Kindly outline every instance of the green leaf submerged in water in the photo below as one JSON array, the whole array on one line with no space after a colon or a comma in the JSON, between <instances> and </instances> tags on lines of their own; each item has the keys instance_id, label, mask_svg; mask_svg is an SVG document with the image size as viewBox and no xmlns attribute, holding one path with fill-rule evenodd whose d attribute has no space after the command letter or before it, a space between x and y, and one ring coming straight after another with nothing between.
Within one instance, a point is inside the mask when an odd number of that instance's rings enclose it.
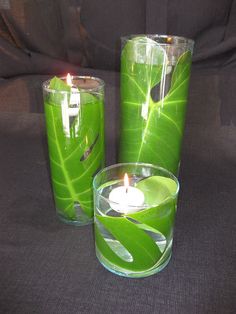
<instances>
[{"instance_id":1,"label":"green leaf submerged in water","mask_svg":"<svg viewBox=\"0 0 236 314\"><path fill-rule=\"evenodd\" d=\"M80 102L77 115L71 119L68 113L69 107L69 94L62 91L70 92L70 87L60 79L55 77L50 81L50 89L61 91L62 93L52 93L47 99L45 103L45 111L51 172L52 182L56 206L59 211L65 216L73 220L78 218L78 215L91 218L93 215L93 205L92 184L93 174L104 164L104 147L103 106L103 102L99 99L89 93L81 93ZM75 206L79 204L82 209L82 213L78 213L78 208Z\"/></svg>"},{"instance_id":2,"label":"green leaf submerged in water","mask_svg":"<svg viewBox=\"0 0 236 314\"><path fill-rule=\"evenodd\" d=\"M178 184L170 178L159 176L151 176L140 181L135 185L145 194L145 201L150 207L138 212L128 214L118 217L96 215L95 225L96 247L105 259L117 266L127 270L140 271L146 271L156 266L166 252L168 245L172 238L173 227L176 205L176 201L178 189ZM154 239L153 234L157 237L161 237L166 240L166 245L160 248ZM119 253L125 251L129 253L130 257L126 261ZM109 233L111 238L113 238L118 242L108 241L107 237ZM111 180L109 184L113 184Z\"/></svg>"},{"instance_id":3,"label":"green leaf submerged in water","mask_svg":"<svg viewBox=\"0 0 236 314\"><path fill-rule=\"evenodd\" d=\"M120 162L146 162L156 164L163 167L176 174L178 170L182 138L183 134L185 115L191 60L191 52L187 51L180 56L176 64L172 66L172 75L170 80L167 73L169 64L164 49L159 45L152 41L143 42L138 38L130 41L126 44L122 52L121 59L121 125L120 148ZM153 90L158 89L158 100L153 99ZM169 82L169 89L165 90Z\"/></svg>"},{"instance_id":4,"label":"green leaf submerged in water","mask_svg":"<svg viewBox=\"0 0 236 314\"><path fill-rule=\"evenodd\" d=\"M141 190L144 194L145 199L145 203L151 206L160 204L171 198L175 197L178 191L178 186L176 182L172 179L167 177L159 176L151 176L139 181L136 185L137 188Z\"/></svg>"}]
</instances>

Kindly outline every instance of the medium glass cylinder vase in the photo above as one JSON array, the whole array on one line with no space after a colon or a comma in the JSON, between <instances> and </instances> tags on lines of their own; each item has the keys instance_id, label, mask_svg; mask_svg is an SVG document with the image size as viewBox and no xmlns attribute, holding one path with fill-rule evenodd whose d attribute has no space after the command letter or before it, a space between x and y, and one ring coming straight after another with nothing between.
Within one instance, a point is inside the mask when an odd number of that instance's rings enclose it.
<instances>
[{"instance_id":1,"label":"medium glass cylinder vase","mask_svg":"<svg viewBox=\"0 0 236 314\"><path fill-rule=\"evenodd\" d=\"M121 122L119 162L146 162L158 165L167 169L173 173L178 174L184 126L191 63L193 48L193 41L182 37L172 36L146 35L122 37L121 66Z\"/></svg>"},{"instance_id":2,"label":"medium glass cylinder vase","mask_svg":"<svg viewBox=\"0 0 236 314\"><path fill-rule=\"evenodd\" d=\"M150 164L140 163L125 163L123 164L117 164L103 169L95 176L93 184L94 190L95 222L95 235L96 253L97 257L103 266L112 272L122 276L136 278L149 276L158 272L166 266L171 258L174 222L175 218L177 199L179 188L178 179L168 171L164 169Z\"/></svg>"},{"instance_id":3,"label":"medium glass cylinder vase","mask_svg":"<svg viewBox=\"0 0 236 314\"><path fill-rule=\"evenodd\" d=\"M43 84L45 114L51 174L51 179L56 209L58 216L63 222L75 225L85 225L93 222L93 202L92 181L94 176L104 165L104 82L98 78L77 76L70 80L69 85L65 78L54 78L48 81Z\"/></svg>"}]
</instances>

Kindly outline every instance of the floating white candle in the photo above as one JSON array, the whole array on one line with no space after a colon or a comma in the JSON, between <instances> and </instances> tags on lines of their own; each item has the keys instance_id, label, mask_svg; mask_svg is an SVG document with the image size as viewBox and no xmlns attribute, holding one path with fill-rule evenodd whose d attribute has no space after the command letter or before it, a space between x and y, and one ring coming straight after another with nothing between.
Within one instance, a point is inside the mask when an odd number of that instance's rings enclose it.
<instances>
[{"instance_id":1,"label":"floating white candle","mask_svg":"<svg viewBox=\"0 0 236 314\"><path fill-rule=\"evenodd\" d=\"M129 185L128 175L126 174L125 173L124 180L124 186L122 186L115 188L110 192L109 196L110 204L111 208L120 213L127 214L136 212L140 210L141 209L137 207L141 207L144 203L144 195L142 191L140 189L130 186Z\"/></svg>"},{"instance_id":2,"label":"floating white candle","mask_svg":"<svg viewBox=\"0 0 236 314\"><path fill-rule=\"evenodd\" d=\"M69 116L76 116L78 113L79 109L78 107L80 103L80 93L79 93L77 88L73 87L72 78L73 80L73 78L68 72L67 77L67 83L70 87L71 86L70 103L70 105L75 106L73 107L68 108L69 110Z\"/></svg>"},{"instance_id":3,"label":"floating white candle","mask_svg":"<svg viewBox=\"0 0 236 314\"><path fill-rule=\"evenodd\" d=\"M166 74L165 72L166 75L170 74L172 70L172 66L170 65L169 64L166 68Z\"/></svg>"},{"instance_id":4,"label":"floating white candle","mask_svg":"<svg viewBox=\"0 0 236 314\"><path fill-rule=\"evenodd\" d=\"M74 87L71 87L71 91L70 102L71 105L79 105L80 101L80 94L78 93L78 89Z\"/></svg>"}]
</instances>

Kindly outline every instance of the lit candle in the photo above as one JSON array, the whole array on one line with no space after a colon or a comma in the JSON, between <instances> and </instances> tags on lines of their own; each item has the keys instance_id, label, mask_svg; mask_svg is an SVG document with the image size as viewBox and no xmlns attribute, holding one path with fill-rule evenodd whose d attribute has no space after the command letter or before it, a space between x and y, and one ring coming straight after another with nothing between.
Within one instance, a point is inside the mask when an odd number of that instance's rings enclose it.
<instances>
[{"instance_id":1,"label":"lit candle","mask_svg":"<svg viewBox=\"0 0 236 314\"><path fill-rule=\"evenodd\" d=\"M139 189L131 186L129 185L129 181L127 173L126 173L124 177L124 186L122 186L115 188L111 191L109 195L110 205L112 209L120 213L127 214L136 212L140 210L141 209L136 207L141 207L144 203L144 196L143 192Z\"/></svg>"}]
</instances>

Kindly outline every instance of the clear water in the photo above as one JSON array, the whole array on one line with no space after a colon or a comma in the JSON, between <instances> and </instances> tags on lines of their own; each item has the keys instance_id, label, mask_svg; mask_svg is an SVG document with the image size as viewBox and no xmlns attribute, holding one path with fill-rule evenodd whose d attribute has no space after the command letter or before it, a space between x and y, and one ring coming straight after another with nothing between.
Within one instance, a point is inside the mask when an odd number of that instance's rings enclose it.
<instances>
[{"instance_id":1,"label":"clear water","mask_svg":"<svg viewBox=\"0 0 236 314\"><path fill-rule=\"evenodd\" d=\"M172 235L167 238L160 232L157 230L149 226L142 225L140 227L147 235L151 237L159 249L162 254L160 258L152 268L142 272L136 272L123 269L113 264L102 255L97 247L97 256L100 261L105 267L111 271L123 276L132 277L143 277L148 276L161 270L167 264L169 260L171 255L172 239ZM103 186L100 192L105 198L99 198L96 209L96 215L106 217L124 217L124 214L116 211L110 207L110 203L108 201L111 190L119 186L123 186L123 180L119 180L115 180L107 186ZM129 252L95 217L95 222L103 238L112 251L123 260L126 262L133 262L133 257ZM135 186L137 182L143 179L143 177L141 178L136 176L130 178L130 185ZM134 224L141 224L137 221L131 218L126 216L126 220L127 219ZM150 204L144 204L145 209L152 207Z\"/></svg>"},{"instance_id":2,"label":"clear water","mask_svg":"<svg viewBox=\"0 0 236 314\"><path fill-rule=\"evenodd\" d=\"M119 257L128 262L132 262L133 260L132 256L131 255L127 250L119 241L115 239L111 233L103 227L103 226L99 221L95 220L97 226L101 234L106 242L109 246ZM165 249L168 250L167 244L173 243L172 242L172 238L168 241L162 233L155 233L148 230L143 229L155 242L159 249L160 249L161 253L164 253ZM106 213L106 214L102 213L97 207L97 214L99 214L102 216L107 216L120 217L123 216L119 213L110 208ZM128 219L134 223L138 224L138 222L127 218ZM166 255L166 251L164 255Z\"/></svg>"}]
</instances>

